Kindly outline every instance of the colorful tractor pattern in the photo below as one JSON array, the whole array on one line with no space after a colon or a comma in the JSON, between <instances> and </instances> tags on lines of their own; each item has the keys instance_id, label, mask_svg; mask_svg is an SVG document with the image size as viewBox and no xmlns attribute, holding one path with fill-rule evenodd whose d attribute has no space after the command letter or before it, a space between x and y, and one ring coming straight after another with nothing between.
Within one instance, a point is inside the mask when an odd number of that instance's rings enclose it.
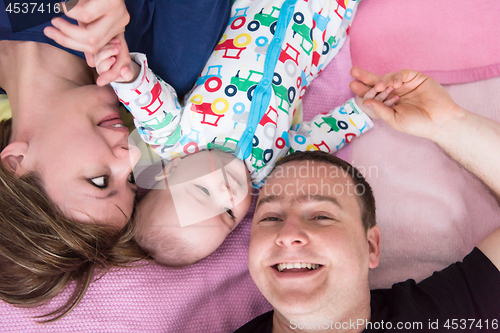
<instances>
[{"instance_id":1,"label":"colorful tractor pattern","mask_svg":"<svg viewBox=\"0 0 500 333\"><path fill-rule=\"evenodd\" d=\"M346 37L346 29L350 21L344 22L344 16L352 15L358 0L338 0L331 2L319 0L297 0L294 12L283 35L278 20L286 19L288 15L280 15L285 7L281 8L282 0L259 1L235 0L226 30L191 92L186 98L183 110L176 118L164 111L164 100L155 85L151 93L151 101L142 109L156 121L143 122L142 136L154 137L154 131L169 121L177 121L179 125L168 139L156 140L152 143L160 145L157 149L166 159L193 153L206 148L215 148L225 151L234 152L244 131L253 133L252 152L246 163L256 184L266 177L258 172L267 165L271 164L291 150L322 150L330 152L358 133L357 122L351 122L347 130L339 127L339 131L348 131L334 142L322 139L314 142L308 139L310 131L318 129L328 134L335 132L338 121L346 123L350 119L322 117L310 125L310 130L289 136L289 132L295 110L303 97L307 86L333 56ZM271 89L270 104L254 110L252 102L260 84L266 80ZM277 63L271 66L267 65L268 50L272 50ZM341 26L337 32L329 28ZM323 2L329 5L324 8L320 7ZM278 44L278 49L272 46Z\"/></svg>"}]
</instances>

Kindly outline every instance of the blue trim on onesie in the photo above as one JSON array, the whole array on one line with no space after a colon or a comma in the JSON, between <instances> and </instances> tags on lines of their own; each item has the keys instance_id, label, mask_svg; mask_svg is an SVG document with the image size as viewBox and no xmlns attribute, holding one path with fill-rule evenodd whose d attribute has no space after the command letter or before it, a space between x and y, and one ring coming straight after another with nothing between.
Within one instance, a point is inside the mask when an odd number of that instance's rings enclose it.
<instances>
[{"instance_id":1,"label":"blue trim on onesie","mask_svg":"<svg viewBox=\"0 0 500 333\"><path fill-rule=\"evenodd\" d=\"M253 146L253 139L257 126L265 113L269 104L272 94L271 85L275 67L276 67L287 30L288 25L292 18L297 0L286 0L281 7L274 36L269 45L266 56L262 78L254 90L250 108L248 122L245 130L238 143L235 153L238 158L244 160L248 158L251 154Z\"/></svg>"}]
</instances>

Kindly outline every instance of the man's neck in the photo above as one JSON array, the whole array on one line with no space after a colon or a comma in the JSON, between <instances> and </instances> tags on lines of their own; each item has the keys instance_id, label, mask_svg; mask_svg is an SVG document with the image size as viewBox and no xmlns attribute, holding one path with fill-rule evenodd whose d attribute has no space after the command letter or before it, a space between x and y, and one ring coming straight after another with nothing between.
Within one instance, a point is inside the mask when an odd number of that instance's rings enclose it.
<instances>
[{"instance_id":1,"label":"man's neck","mask_svg":"<svg viewBox=\"0 0 500 333\"><path fill-rule=\"evenodd\" d=\"M94 83L93 70L88 67L84 60L67 52L47 44L24 41L0 41L0 86L7 92L13 116L13 133L22 137L13 139L20 139L32 132L31 126L38 124L49 115L53 104L57 102L57 98L71 88Z\"/></svg>"},{"instance_id":2,"label":"man's neck","mask_svg":"<svg viewBox=\"0 0 500 333\"><path fill-rule=\"evenodd\" d=\"M362 305L356 310L351 312L351 314L347 313L340 317L328 314L328 309L322 314L311 316L287 316L282 314L275 309L273 317L273 328L272 333L295 333L299 332L304 333L320 332L325 333L354 333L363 332L366 326L366 322L370 320L371 312L370 304L369 301L366 305Z\"/></svg>"}]
</instances>

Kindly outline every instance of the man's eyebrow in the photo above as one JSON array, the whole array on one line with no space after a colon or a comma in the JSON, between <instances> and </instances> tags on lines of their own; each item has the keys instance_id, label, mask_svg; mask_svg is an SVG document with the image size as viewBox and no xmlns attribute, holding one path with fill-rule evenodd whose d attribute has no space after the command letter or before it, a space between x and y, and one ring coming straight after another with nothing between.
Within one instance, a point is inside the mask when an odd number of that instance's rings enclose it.
<instances>
[{"instance_id":1,"label":"man's eyebrow","mask_svg":"<svg viewBox=\"0 0 500 333\"><path fill-rule=\"evenodd\" d=\"M292 199L292 203L295 202L300 202L300 203L309 201L324 202L329 202L342 209L342 207L337 199L334 197L322 195L301 195L303 196L296 197ZM255 209L256 213L260 207L265 204L270 204L276 202L282 202L286 200L286 198L282 196L275 195L271 195L264 198L259 201Z\"/></svg>"},{"instance_id":2,"label":"man's eyebrow","mask_svg":"<svg viewBox=\"0 0 500 333\"><path fill-rule=\"evenodd\" d=\"M342 207L337 199L334 197L322 195L304 195L296 199L300 202L310 201L325 202L329 202L333 204L342 209Z\"/></svg>"},{"instance_id":3,"label":"man's eyebrow","mask_svg":"<svg viewBox=\"0 0 500 333\"><path fill-rule=\"evenodd\" d=\"M255 211L256 213L262 205L270 203L279 202L283 202L285 199L282 197L275 195L271 195L259 200L259 201L256 206Z\"/></svg>"}]
</instances>

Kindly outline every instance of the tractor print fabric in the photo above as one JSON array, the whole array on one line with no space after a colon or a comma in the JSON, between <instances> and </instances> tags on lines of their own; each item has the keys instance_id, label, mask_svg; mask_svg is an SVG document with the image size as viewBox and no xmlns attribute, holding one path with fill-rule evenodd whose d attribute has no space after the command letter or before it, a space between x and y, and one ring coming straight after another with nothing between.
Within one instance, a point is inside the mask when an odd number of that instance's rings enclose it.
<instances>
[{"instance_id":1,"label":"tractor print fabric","mask_svg":"<svg viewBox=\"0 0 500 333\"><path fill-rule=\"evenodd\" d=\"M206 149L218 149L232 153L245 162L255 187L260 187L278 159L293 151L320 150L333 153L373 126L369 117L360 110L353 99L328 113L315 116L311 121L292 126L292 120L308 85L338 52L345 40L359 1L343 0L235 0L228 26L192 90L185 98L184 106L180 105L174 90L148 69L146 57L140 54L133 54L134 60L142 66L141 73L135 82L127 84L112 84L122 102L131 112L140 135L163 159L170 160Z\"/></svg>"}]
</instances>

